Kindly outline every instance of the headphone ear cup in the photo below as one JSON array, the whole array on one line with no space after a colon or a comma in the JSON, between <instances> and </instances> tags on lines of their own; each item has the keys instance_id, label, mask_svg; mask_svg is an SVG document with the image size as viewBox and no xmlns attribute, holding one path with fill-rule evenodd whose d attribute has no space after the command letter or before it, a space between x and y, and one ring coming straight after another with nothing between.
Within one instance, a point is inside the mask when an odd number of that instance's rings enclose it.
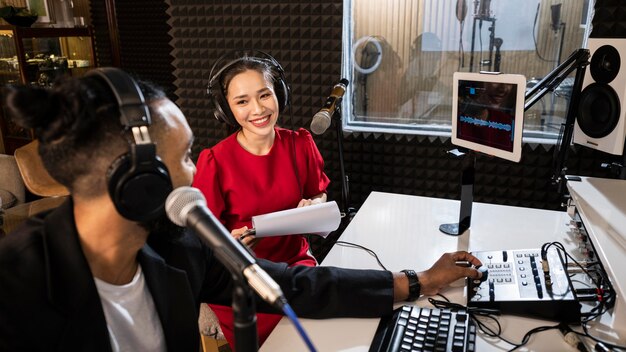
<instances>
[{"instance_id":1,"label":"headphone ear cup","mask_svg":"<svg viewBox=\"0 0 626 352\"><path fill-rule=\"evenodd\" d=\"M282 73L275 81L274 87L277 98L279 105L279 110L282 114L290 104L290 90L289 86L282 77Z\"/></svg>"},{"instance_id":2,"label":"headphone ear cup","mask_svg":"<svg viewBox=\"0 0 626 352\"><path fill-rule=\"evenodd\" d=\"M274 89L279 105L279 110L282 114L290 104L290 87L286 79L284 70L278 61L273 57L267 53L261 52L267 57L263 59L269 64L273 72L274 80Z\"/></svg>"},{"instance_id":3,"label":"headphone ear cup","mask_svg":"<svg viewBox=\"0 0 626 352\"><path fill-rule=\"evenodd\" d=\"M173 187L165 164L156 155L150 162L133 166L132 157L129 152L116 159L109 168L107 173L108 191L118 212L126 218L133 221L143 222L154 220L164 212L164 204Z\"/></svg>"},{"instance_id":4,"label":"headphone ear cup","mask_svg":"<svg viewBox=\"0 0 626 352\"><path fill-rule=\"evenodd\" d=\"M209 93L210 93L213 106L213 113L215 118L219 121L227 124L234 127L238 127L239 126L230 109L227 101L218 85L218 88L213 88L213 85L209 85Z\"/></svg>"}]
</instances>

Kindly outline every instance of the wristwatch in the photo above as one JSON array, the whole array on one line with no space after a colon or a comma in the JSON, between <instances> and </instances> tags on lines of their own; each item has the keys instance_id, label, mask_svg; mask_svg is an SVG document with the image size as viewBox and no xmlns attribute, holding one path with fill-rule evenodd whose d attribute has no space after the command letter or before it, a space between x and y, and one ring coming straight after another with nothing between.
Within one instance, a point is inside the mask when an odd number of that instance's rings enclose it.
<instances>
[{"instance_id":1,"label":"wristwatch","mask_svg":"<svg viewBox=\"0 0 626 352\"><path fill-rule=\"evenodd\" d=\"M407 277L409 281L409 295L406 301L414 301L418 299L420 297L421 285L419 281L418 277L415 271L414 270L406 269L408 270L404 270L400 271L403 272Z\"/></svg>"}]
</instances>

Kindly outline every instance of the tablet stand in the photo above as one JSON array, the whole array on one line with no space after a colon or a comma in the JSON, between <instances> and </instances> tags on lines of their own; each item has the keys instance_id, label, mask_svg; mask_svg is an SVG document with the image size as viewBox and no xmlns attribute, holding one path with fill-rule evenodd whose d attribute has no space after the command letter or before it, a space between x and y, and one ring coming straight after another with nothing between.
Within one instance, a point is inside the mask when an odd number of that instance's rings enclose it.
<instances>
[{"instance_id":1,"label":"tablet stand","mask_svg":"<svg viewBox=\"0 0 626 352\"><path fill-rule=\"evenodd\" d=\"M465 152L455 149L448 152L458 157L463 157L462 165L461 184L461 199L459 219L459 223L442 224L439 228L443 233L454 236L462 235L471 226L471 218L473 198L473 193L475 174L475 152L470 150Z\"/></svg>"}]
</instances>

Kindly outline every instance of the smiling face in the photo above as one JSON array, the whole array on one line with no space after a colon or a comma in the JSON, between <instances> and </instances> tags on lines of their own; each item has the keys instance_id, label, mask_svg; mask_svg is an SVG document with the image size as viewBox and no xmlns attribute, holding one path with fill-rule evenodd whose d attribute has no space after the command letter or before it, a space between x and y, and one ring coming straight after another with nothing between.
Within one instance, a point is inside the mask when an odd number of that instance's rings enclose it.
<instances>
[{"instance_id":1,"label":"smiling face","mask_svg":"<svg viewBox=\"0 0 626 352\"><path fill-rule=\"evenodd\" d=\"M230 108L236 120L242 129L242 133L248 138L254 137L259 138L272 138L274 133L274 127L277 121L279 114L279 105L274 90L273 83L266 78L262 73L255 70L247 70L233 77L227 88L226 98Z\"/></svg>"},{"instance_id":2,"label":"smiling face","mask_svg":"<svg viewBox=\"0 0 626 352\"><path fill-rule=\"evenodd\" d=\"M509 101L511 97L512 85L503 83L488 82L485 86L486 95L488 100L489 104L495 107L499 107L502 106Z\"/></svg>"}]
</instances>

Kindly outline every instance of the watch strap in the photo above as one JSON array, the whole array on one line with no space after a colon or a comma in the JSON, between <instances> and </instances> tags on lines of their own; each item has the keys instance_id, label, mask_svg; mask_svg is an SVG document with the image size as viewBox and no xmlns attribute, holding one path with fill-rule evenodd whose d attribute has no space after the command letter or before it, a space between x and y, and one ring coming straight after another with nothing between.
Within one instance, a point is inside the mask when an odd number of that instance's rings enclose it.
<instances>
[{"instance_id":1,"label":"watch strap","mask_svg":"<svg viewBox=\"0 0 626 352\"><path fill-rule=\"evenodd\" d=\"M417 274L414 270L406 269L401 271L407 276L409 283L409 295L406 301L415 301L420 297L421 287Z\"/></svg>"}]
</instances>

